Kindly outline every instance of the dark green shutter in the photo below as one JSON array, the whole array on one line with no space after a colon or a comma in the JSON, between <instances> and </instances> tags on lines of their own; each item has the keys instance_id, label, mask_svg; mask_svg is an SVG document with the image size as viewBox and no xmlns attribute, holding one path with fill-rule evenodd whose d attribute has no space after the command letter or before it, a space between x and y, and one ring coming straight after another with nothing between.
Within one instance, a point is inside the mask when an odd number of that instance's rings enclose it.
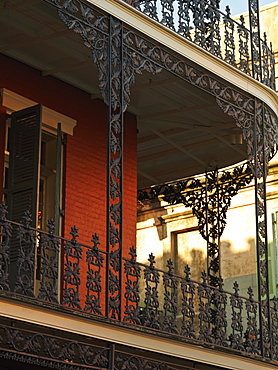
<instances>
[{"instance_id":1,"label":"dark green shutter","mask_svg":"<svg viewBox=\"0 0 278 370\"><path fill-rule=\"evenodd\" d=\"M41 135L41 105L37 105L20 111L14 112L11 116L10 143L9 147L10 151L8 178L7 200L9 213L8 218L16 222L20 222L25 211L28 210L32 215L32 226L37 227L38 207L39 177L40 157Z\"/></svg>"},{"instance_id":2,"label":"dark green shutter","mask_svg":"<svg viewBox=\"0 0 278 370\"><path fill-rule=\"evenodd\" d=\"M55 194L55 234L58 235L60 231L60 200L61 180L62 176L61 171L62 146L62 138L61 123L57 123L57 135L56 156L56 173Z\"/></svg>"}]
</instances>

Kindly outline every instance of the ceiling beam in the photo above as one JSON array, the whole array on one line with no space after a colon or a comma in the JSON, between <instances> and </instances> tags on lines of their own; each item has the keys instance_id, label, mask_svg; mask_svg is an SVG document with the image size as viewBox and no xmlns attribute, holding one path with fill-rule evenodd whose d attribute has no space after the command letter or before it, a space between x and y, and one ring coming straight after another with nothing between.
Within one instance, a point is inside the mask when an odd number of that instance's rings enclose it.
<instances>
[{"instance_id":1,"label":"ceiling beam","mask_svg":"<svg viewBox=\"0 0 278 370\"><path fill-rule=\"evenodd\" d=\"M87 66L90 64L93 66L95 65L91 59L90 60L79 62L71 64L66 64L63 66L47 70L43 71L42 72L42 76L54 75L55 74L62 72L76 69Z\"/></svg>"},{"instance_id":2,"label":"ceiling beam","mask_svg":"<svg viewBox=\"0 0 278 370\"><path fill-rule=\"evenodd\" d=\"M235 151L236 151L242 155L247 156L247 153L245 152L237 146L236 145L231 143L230 141L225 138L214 133L211 133L211 135L215 137L219 140L226 144L226 145L230 147Z\"/></svg>"},{"instance_id":3,"label":"ceiling beam","mask_svg":"<svg viewBox=\"0 0 278 370\"><path fill-rule=\"evenodd\" d=\"M153 133L148 133L145 135L140 135L140 131L139 130L139 135L137 140L137 144L143 144L154 140L157 139L157 135ZM178 127L176 128L163 131L162 130L162 134L166 135L168 137L175 135L177 135L190 132L186 128L180 127Z\"/></svg>"},{"instance_id":4,"label":"ceiling beam","mask_svg":"<svg viewBox=\"0 0 278 370\"><path fill-rule=\"evenodd\" d=\"M203 166L204 166L204 169L206 169L207 165L206 163L196 156L188 151L188 150L184 148L172 140L168 138L163 134L155 129L149 126L148 125L148 129L154 133L166 142L168 143L179 150L181 152L185 154L190 157Z\"/></svg>"},{"instance_id":5,"label":"ceiling beam","mask_svg":"<svg viewBox=\"0 0 278 370\"><path fill-rule=\"evenodd\" d=\"M211 104L202 104L204 105L199 105L188 107L182 107L178 109L175 109L164 111L155 112L138 116L138 119L141 120L143 119L156 117L169 115L173 114L189 112L198 110L202 109L206 109L215 106Z\"/></svg>"},{"instance_id":6,"label":"ceiling beam","mask_svg":"<svg viewBox=\"0 0 278 370\"><path fill-rule=\"evenodd\" d=\"M167 79L156 81L154 81L151 79L150 78L148 83L138 84L132 85L131 89L132 93L134 91L138 91L143 90L147 88L152 88L156 86L160 86L172 83L177 82L177 78L167 78Z\"/></svg>"},{"instance_id":7,"label":"ceiling beam","mask_svg":"<svg viewBox=\"0 0 278 370\"><path fill-rule=\"evenodd\" d=\"M153 181L156 185L158 182L158 180L145 172L138 169L137 172L138 174L147 179Z\"/></svg>"},{"instance_id":8,"label":"ceiling beam","mask_svg":"<svg viewBox=\"0 0 278 370\"><path fill-rule=\"evenodd\" d=\"M11 10L15 10L19 9L23 7L29 6L39 2L41 2L41 0L24 0L20 2L15 4L9 5L11 4L5 3L4 2L4 6L0 9L0 14L7 12L10 12Z\"/></svg>"},{"instance_id":9,"label":"ceiling beam","mask_svg":"<svg viewBox=\"0 0 278 370\"><path fill-rule=\"evenodd\" d=\"M180 127L187 127L193 129L189 131L197 131L210 133L213 136L224 143L235 151L245 156L247 154L244 151L234 144L233 144L228 140L224 137L215 133L215 131L224 130L226 130L230 128L234 128L234 124L229 124L225 123L221 124L218 123L217 125L213 126L197 125L195 124L191 125L187 123L186 124L180 123ZM141 138L141 142L143 142L143 138ZM173 121L168 121L171 122Z\"/></svg>"},{"instance_id":10,"label":"ceiling beam","mask_svg":"<svg viewBox=\"0 0 278 370\"><path fill-rule=\"evenodd\" d=\"M161 144L159 150L154 149L154 151L153 152L151 148L147 149L138 150L138 163L142 163L155 160L158 160L180 153L179 149L171 145L169 148L166 143L163 147ZM189 151L198 150L201 148L205 148L203 147L207 144L208 146L213 145L215 145L215 138L213 138L209 135L204 135L206 136L202 136L202 140L200 141L194 141L187 145L187 150ZM145 154L146 152L150 154ZM207 169L207 164L206 167Z\"/></svg>"},{"instance_id":11,"label":"ceiling beam","mask_svg":"<svg viewBox=\"0 0 278 370\"><path fill-rule=\"evenodd\" d=\"M72 31L70 30L66 30L58 32L57 32L42 36L43 37L38 37L30 39L26 41L13 43L6 46L0 48L0 52L5 52L10 50L17 49L28 46L31 46L38 43L48 41L52 39L56 39L57 38L62 37L68 34L72 34Z\"/></svg>"}]
</instances>

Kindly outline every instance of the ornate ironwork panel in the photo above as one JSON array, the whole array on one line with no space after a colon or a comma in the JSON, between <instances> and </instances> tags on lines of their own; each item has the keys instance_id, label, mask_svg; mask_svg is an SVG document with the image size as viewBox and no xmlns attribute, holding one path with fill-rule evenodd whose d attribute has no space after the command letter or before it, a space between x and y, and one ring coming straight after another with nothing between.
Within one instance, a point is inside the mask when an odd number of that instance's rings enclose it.
<instances>
[{"instance_id":1,"label":"ornate ironwork panel","mask_svg":"<svg viewBox=\"0 0 278 370\"><path fill-rule=\"evenodd\" d=\"M272 359L276 361L278 360L278 302L277 298L274 298L271 302L271 324L272 338L271 336L272 344L272 351L271 356L272 354Z\"/></svg>"},{"instance_id":2,"label":"ornate ironwork panel","mask_svg":"<svg viewBox=\"0 0 278 370\"><path fill-rule=\"evenodd\" d=\"M37 243L36 233L34 229L31 228L32 221L31 214L27 210L23 217L23 221L22 225L18 226L18 232L17 236L19 248L18 250L17 269L17 273L15 285L14 292L32 297L34 296L34 284L35 262L35 254Z\"/></svg>"},{"instance_id":3,"label":"ornate ironwork panel","mask_svg":"<svg viewBox=\"0 0 278 370\"><path fill-rule=\"evenodd\" d=\"M233 288L235 292L234 295L230 295L230 302L232 310L232 322L231 324L232 332L229 337L230 345L231 347L240 351L244 351L243 336L243 315L242 317L243 309L243 299L239 296L238 291L239 293L239 286L237 282L235 280Z\"/></svg>"},{"instance_id":4,"label":"ornate ironwork panel","mask_svg":"<svg viewBox=\"0 0 278 370\"><path fill-rule=\"evenodd\" d=\"M38 276L40 283L38 298L50 302L54 302L58 303L58 267L59 263L60 241L57 237L54 236L55 224L53 219L49 219L47 226L50 232L46 233L41 233L39 249L40 249L40 267Z\"/></svg>"},{"instance_id":5,"label":"ornate ironwork panel","mask_svg":"<svg viewBox=\"0 0 278 370\"><path fill-rule=\"evenodd\" d=\"M178 0L178 14L179 20L178 25L179 23L178 29L178 33L183 36L190 40L192 40L190 32L190 25L191 21L190 16L190 12L192 0Z\"/></svg>"},{"instance_id":6,"label":"ornate ironwork panel","mask_svg":"<svg viewBox=\"0 0 278 370\"><path fill-rule=\"evenodd\" d=\"M220 273L220 259L219 248L220 238L226 226L226 215L231 202L232 197L236 195L240 189L249 183L253 177L248 162L230 171L217 172L217 170L206 173L205 178L201 179L189 178L173 183L155 186L147 190L139 191L138 198L141 202L147 199L153 199L163 195L163 200L171 204L177 204L182 203L187 207L192 208L193 213L198 219L199 232L206 241L208 250L207 266L208 266L209 285L218 286Z\"/></svg>"},{"instance_id":7,"label":"ornate ironwork panel","mask_svg":"<svg viewBox=\"0 0 278 370\"><path fill-rule=\"evenodd\" d=\"M131 257L130 260L125 260L124 266L125 278L125 283L126 287L125 292L125 312L124 321L126 321L135 324L141 324L140 317L139 318L140 313L139 306L140 299L139 288L139 281L141 269L140 265L136 263L136 250L134 247L130 247L130 253Z\"/></svg>"},{"instance_id":8,"label":"ornate ironwork panel","mask_svg":"<svg viewBox=\"0 0 278 370\"><path fill-rule=\"evenodd\" d=\"M261 54L261 45L260 34L259 11L259 4L258 0L249 0L249 16L250 28L251 42L252 64L252 71L253 77L259 81L262 81L262 77Z\"/></svg>"},{"instance_id":9,"label":"ornate ironwork panel","mask_svg":"<svg viewBox=\"0 0 278 370\"><path fill-rule=\"evenodd\" d=\"M156 4L156 0L145 0L143 4L143 12L150 17L156 20L158 20L157 8Z\"/></svg>"},{"instance_id":10,"label":"ornate ironwork panel","mask_svg":"<svg viewBox=\"0 0 278 370\"><path fill-rule=\"evenodd\" d=\"M148 260L150 265L146 267L144 271L145 287L145 298L144 300L145 306L141 313L141 321L144 326L156 329L160 329L160 323L159 300L159 296L158 287L160 279L160 275L158 271L154 268L155 260L155 256L151 253Z\"/></svg>"},{"instance_id":11,"label":"ornate ironwork panel","mask_svg":"<svg viewBox=\"0 0 278 370\"><path fill-rule=\"evenodd\" d=\"M81 283L80 276L80 262L82 258L82 248L77 241L78 236L78 230L75 225L71 230L72 239L67 241L66 242L64 248L65 261L64 264L64 274L63 278L64 282L63 293L63 297L62 304L69 307L81 309L79 288Z\"/></svg>"},{"instance_id":12,"label":"ornate ironwork panel","mask_svg":"<svg viewBox=\"0 0 278 370\"><path fill-rule=\"evenodd\" d=\"M184 278L173 274L174 265L168 260L168 271L161 271L155 267L155 258L151 253L148 266L136 261L136 252L134 247L130 251L131 259L120 257L119 262L124 270L125 284L122 289L125 306L123 312L123 320L118 319L113 322L136 330L141 325L140 332L144 327L149 331L180 340L181 336L197 344L208 345L214 344L227 349L245 352L261 356L261 336L259 330L265 330L260 319L261 308L266 310L264 303L253 300L253 292L249 290L249 298L238 297L239 287L235 284L235 294L224 292L222 278L218 279L217 288L208 284L208 277L207 273L202 274L202 283L190 279L190 269L186 265ZM99 239L95 233L92 238L93 246L81 245L77 242L78 230L74 227L71 232L72 239L68 240L52 234L54 225L52 223L49 234L37 229L28 228L28 232L32 231L35 238L35 246L41 238L41 234L48 235L47 243L40 244L42 248L41 255L48 253L53 256L52 252L48 248L49 242L54 238L60 239L55 245L65 244L64 277L64 287L62 304L53 299L50 306L74 315L90 317L104 316L109 317L109 311L104 309L105 304L109 304L109 300L105 301L105 294L101 294L105 286L105 274L107 262L107 252L98 249ZM11 297L43 307L47 303L37 298L41 293L36 289L34 279L33 284L30 288L31 292L38 292L36 296L18 296L7 286L3 286L3 295ZM40 349L39 354L44 345L44 340L40 334L36 336L24 334L24 340L33 345L37 344ZM119 364L140 364L136 357L122 353ZM71 349L71 361L77 361L79 346L72 343L64 346ZM16 351L21 355L27 355L24 351L25 346L20 338L21 333L17 332L19 346ZM86 255L86 261L87 273L80 274L82 255ZM271 310L272 329L275 331L276 319L275 303ZM30 257L26 253L22 258L22 266L28 265ZM109 361L117 362L113 356L113 344L109 350ZM21 268L19 277L25 278L26 271ZM4 223L19 226L13 222L4 219ZM62 361L64 352L55 360ZM275 336L271 341L275 349ZM1 219L6 211L3 207ZM232 333L227 340L226 333ZM263 320L267 312L263 311ZM232 305L230 310L227 301ZM56 354L60 353L58 346ZM272 351L274 360L276 355ZM27 283L29 288L30 278ZM79 291L83 294L80 298ZM83 252L86 247L86 254ZM27 233L27 242L29 237Z\"/></svg>"},{"instance_id":13,"label":"ornate ironwork panel","mask_svg":"<svg viewBox=\"0 0 278 370\"><path fill-rule=\"evenodd\" d=\"M0 290L10 291L9 277L10 255L10 240L12 236L12 226L6 219L6 215L8 214L7 207L3 202L0 206L0 241L1 245L0 252Z\"/></svg>"},{"instance_id":14,"label":"ornate ironwork panel","mask_svg":"<svg viewBox=\"0 0 278 370\"><path fill-rule=\"evenodd\" d=\"M192 3L192 7L193 16L194 32L194 43L202 47L206 47L206 26L205 17L207 8L207 4L205 2L204 4L202 0L198 0L194 2L194 7Z\"/></svg>"},{"instance_id":15,"label":"ornate ironwork panel","mask_svg":"<svg viewBox=\"0 0 278 370\"><path fill-rule=\"evenodd\" d=\"M270 75L270 71L271 72L269 68L270 64L270 54L271 54L270 50L267 45L267 37L265 31L264 34L264 41L261 45L262 53L262 63L261 68L262 66L262 80L267 86L271 85Z\"/></svg>"},{"instance_id":16,"label":"ornate ironwork panel","mask_svg":"<svg viewBox=\"0 0 278 370\"><path fill-rule=\"evenodd\" d=\"M216 78L193 67L186 60L179 59L158 45L147 40L125 27L123 31L123 82L124 86L123 93L123 112L129 103L130 85L135 81L135 74L140 74L144 71L155 74L164 69L170 72L189 83L213 95L220 106L227 114L233 115L238 125L243 131L243 135L248 147L248 154L253 153L253 141L251 137L253 130L248 130L249 123L253 121L254 109L254 99L248 95L229 87ZM108 104L108 81L111 81L108 77L108 47L109 17L79 0L75 0L74 3L66 3L61 0L44 0L56 6L62 19L67 26L79 34L84 40L85 45L92 50L93 58L99 69L99 86L105 102ZM203 12L200 6L202 0L198 0L196 4L190 1L186 1L183 6L179 6L181 16L187 23L182 26L183 32L187 33L190 39L188 27L188 15ZM218 26L216 21L213 35L207 26L201 26L202 20L196 15L200 35L205 34L201 38L210 40L210 41L202 41L205 46L213 39L212 46L218 50ZM247 37L243 36L243 25L240 25L242 43L238 42L242 50L240 54L242 59L241 68L246 68L247 56L244 56L247 51ZM211 0L203 9L211 9L205 15L205 19L211 19L218 10L218 0ZM142 9L151 5L155 7L155 2L145 0L134 5ZM233 48L234 42L230 36L227 42L228 54L233 56ZM272 63L270 67L272 84L274 83L273 70L273 55L271 54ZM228 31L231 18L225 16L227 23Z\"/></svg>"},{"instance_id":17,"label":"ornate ironwork panel","mask_svg":"<svg viewBox=\"0 0 278 370\"><path fill-rule=\"evenodd\" d=\"M108 110L109 108L108 137L109 142L108 151L108 221L107 250L108 254L107 271L107 291L108 301L106 309L108 309L108 315L115 319L120 319L121 315L121 298L122 276L121 264L122 248L122 206L123 202L122 195L122 148L123 124L124 102L124 62L123 39L123 25L116 18L110 17L109 28L109 37L108 92Z\"/></svg>"},{"instance_id":18,"label":"ornate ironwork panel","mask_svg":"<svg viewBox=\"0 0 278 370\"><path fill-rule=\"evenodd\" d=\"M269 67L270 73L270 87L275 91L276 91L275 74L275 60L274 53L272 47L272 43L270 43L270 59L269 57L270 63Z\"/></svg>"},{"instance_id":19,"label":"ornate ironwork panel","mask_svg":"<svg viewBox=\"0 0 278 370\"><path fill-rule=\"evenodd\" d=\"M227 5L226 10L227 15L224 19L225 35L225 41L224 39L225 47L225 56L224 60L228 63L234 66L236 65L235 56L235 51L234 30L234 22L231 20L230 15L230 9Z\"/></svg>"},{"instance_id":20,"label":"ornate ironwork panel","mask_svg":"<svg viewBox=\"0 0 278 370\"><path fill-rule=\"evenodd\" d=\"M256 227L257 263L258 285L259 289L260 313L259 311L261 326L261 347L262 355L269 358L271 354L271 336L270 313L269 290L268 254L267 228L266 211L266 186L267 164L271 154L269 148L269 140L273 140L273 138L271 139L266 129L265 120L265 110L263 102L256 99L255 102L254 139L254 160L255 182L255 195L256 217Z\"/></svg>"},{"instance_id":21,"label":"ornate ironwork panel","mask_svg":"<svg viewBox=\"0 0 278 370\"><path fill-rule=\"evenodd\" d=\"M164 330L168 332L178 334L177 323L177 315L178 309L177 305L178 295L178 279L173 273L173 262L168 259L167 264L168 271L163 274L164 298L164 302L163 306L164 312L163 331Z\"/></svg>"},{"instance_id":22,"label":"ornate ironwork panel","mask_svg":"<svg viewBox=\"0 0 278 370\"><path fill-rule=\"evenodd\" d=\"M127 369L142 370L169 370L172 368L171 364L167 364L166 362L159 361L155 361L141 356L121 353L117 353L115 362L115 366L114 369L117 370ZM185 368L185 370L192 370L189 368Z\"/></svg>"},{"instance_id":23,"label":"ornate ironwork panel","mask_svg":"<svg viewBox=\"0 0 278 370\"><path fill-rule=\"evenodd\" d=\"M221 43L220 28L219 26L221 18L221 15L219 11L219 6L220 0L210 0L209 2L208 0L208 5L206 11L206 40L205 49L207 50L214 55L220 58L221 58L222 54L221 53Z\"/></svg>"},{"instance_id":24,"label":"ornate ironwork panel","mask_svg":"<svg viewBox=\"0 0 278 370\"><path fill-rule=\"evenodd\" d=\"M212 334L215 343L224 347L228 347L227 336L227 294L223 290L223 279L219 278L218 284L219 288L218 289L214 289L212 301L213 301L213 306L211 310L212 314L212 319L213 323Z\"/></svg>"},{"instance_id":25,"label":"ornate ironwork panel","mask_svg":"<svg viewBox=\"0 0 278 370\"><path fill-rule=\"evenodd\" d=\"M251 287L249 287L248 290L249 300L246 301L247 321L247 327L246 331L244 335L245 339L244 345L246 352L255 354L259 354L260 352L260 348L258 347L259 343L260 342L256 340L259 334L257 320L257 305L253 300L253 291ZM267 343L263 344L267 346Z\"/></svg>"},{"instance_id":26,"label":"ornate ironwork panel","mask_svg":"<svg viewBox=\"0 0 278 370\"><path fill-rule=\"evenodd\" d=\"M195 286L194 282L189 279L191 274L190 269L187 264L185 267L185 277L181 281L182 303L181 311L182 317L181 335L186 336L184 337L192 338L196 339L195 328L194 330L195 309L194 305L195 295Z\"/></svg>"},{"instance_id":27,"label":"ornate ironwork panel","mask_svg":"<svg viewBox=\"0 0 278 370\"><path fill-rule=\"evenodd\" d=\"M5 325L0 325L1 342L0 357L17 361L25 362L49 368L54 368L66 370L78 370L92 368L97 368L108 369L108 349L99 346L86 343L73 340L69 340L62 337L44 334L45 333L31 331Z\"/></svg>"},{"instance_id":28,"label":"ornate ironwork panel","mask_svg":"<svg viewBox=\"0 0 278 370\"><path fill-rule=\"evenodd\" d=\"M239 69L245 73L249 75L251 74L250 69L250 65L249 44L249 33L247 29L245 27L245 21L243 15L241 15L240 18L240 25L237 26L238 35L239 39L239 59L240 57L239 65Z\"/></svg>"},{"instance_id":29,"label":"ornate ironwork panel","mask_svg":"<svg viewBox=\"0 0 278 370\"><path fill-rule=\"evenodd\" d=\"M162 15L162 19L161 23L173 30L175 30L174 23L174 1L176 0L161 0L162 10L161 8Z\"/></svg>"},{"instance_id":30,"label":"ornate ironwork panel","mask_svg":"<svg viewBox=\"0 0 278 370\"><path fill-rule=\"evenodd\" d=\"M87 280L86 284L87 290L85 306L85 311L87 311L95 314L102 315L101 306L101 298L102 284L101 267L103 266L103 262L104 258L100 252L98 248L99 242L99 238L95 233L92 237L93 247L87 250L86 255L86 261L88 266L87 275Z\"/></svg>"},{"instance_id":31,"label":"ornate ironwork panel","mask_svg":"<svg viewBox=\"0 0 278 370\"><path fill-rule=\"evenodd\" d=\"M198 285L199 307L199 340L209 343L213 343L212 328L212 324L213 322L212 311L213 289L207 284L208 280L208 275L204 272L202 274L203 283Z\"/></svg>"},{"instance_id":32,"label":"ornate ironwork panel","mask_svg":"<svg viewBox=\"0 0 278 370\"><path fill-rule=\"evenodd\" d=\"M271 80L265 79L261 79L260 70L260 59L259 44L266 46L265 40L260 40L258 29L258 11L257 0L250 0L249 3L251 28L247 30L241 20L241 25L230 17L230 9L226 7L226 15L219 10L219 0L187 0L183 1L179 0L123 0L125 1L155 20L207 50L214 55L224 60L228 63L241 70L245 73L250 74L249 67L244 63L242 57L239 64L235 62L235 55L244 53L244 60L249 60L252 65L253 77L274 89L272 82L274 76L273 63L273 52L269 70L271 73ZM234 39L234 32L236 28L240 29L240 38L244 40L244 51L241 41L237 44ZM220 22L224 24L224 33L220 34L219 27ZM247 44L249 39L253 47L249 48ZM225 46L221 52L221 45Z\"/></svg>"}]
</instances>

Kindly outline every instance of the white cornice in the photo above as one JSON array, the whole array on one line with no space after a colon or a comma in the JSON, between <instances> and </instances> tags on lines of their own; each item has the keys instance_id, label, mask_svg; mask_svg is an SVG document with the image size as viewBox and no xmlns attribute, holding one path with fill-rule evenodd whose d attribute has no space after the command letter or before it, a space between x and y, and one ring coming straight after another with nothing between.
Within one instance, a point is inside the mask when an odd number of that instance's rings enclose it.
<instances>
[{"instance_id":1,"label":"white cornice","mask_svg":"<svg viewBox=\"0 0 278 370\"><path fill-rule=\"evenodd\" d=\"M278 115L278 96L276 92L249 76L198 46L139 11L122 0L88 0L88 2L102 9L108 13L116 17L145 35L176 52L237 87L262 100Z\"/></svg>"},{"instance_id":2,"label":"white cornice","mask_svg":"<svg viewBox=\"0 0 278 370\"><path fill-rule=\"evenodd\" d=\"M152 351L163 354L177 357L181 359L186 359L216 366L226 369L235 370L244 370L248 369L257 370L266 370L277 369L276 365L266 363L248 357L234 355L230 353L215 349L206 348L199 345L193 345L163 337L158 334L153 335L142 331L133 330L126 327L110 324L106 322L102 322L88 318L84 318L50 309L33 306L16 301L11 301L1 298L0 312L0 316L18 320L54 329L62 330L71 333L82 335L133 347L138 349Z\"/></svg>"},{"instance_id":3,"label":"white cornice","mask_svg":"<svg viewBox=\"0 0 278 370\"><path fill-rule=\"evenodd\" d=\"M73 135L73 130L76 124L76 120L73 119L58 112L44 106L42 106L42 124L44 129L52 132L56 132L58 123L61 123L61 131L67 134ZM28 99L5 88L1 88L2 101L2 105L7 108L8 112L16 111L27 108L34 105L39 104L39 103L32 100Z\"/></svg>"}]
</instances>

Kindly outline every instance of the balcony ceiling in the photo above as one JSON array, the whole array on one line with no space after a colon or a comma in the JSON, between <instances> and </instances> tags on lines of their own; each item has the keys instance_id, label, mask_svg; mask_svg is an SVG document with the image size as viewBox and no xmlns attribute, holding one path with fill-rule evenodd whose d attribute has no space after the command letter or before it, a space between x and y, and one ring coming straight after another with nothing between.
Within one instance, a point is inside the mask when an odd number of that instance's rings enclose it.
<instances>
[{"instance_id":1,"label":"balcony ceiling","mask_svg":"<svg viewBox=\"0 0 278 370\"><path fill-rule=\"evenodd\" d=\"M236 163L246 158L246 148L244 144L232 144L232 140L239 132L233 119L222 112L216 102L214 97L172 75L168 72L164 71L154 76L147 73L136 77L136 84L131 87L131 102L128 109L131 113L136 114L138 122L138 187L144 187L157 183L161 183L197 174L215 166L222 167ZM90 50L83 45L82 39L71 30L68 30L58 16L55 8L41 0L10 0L0 5L0 52L23 62L40 70L43 76L53 76L77 87L87 92L94 98L101 98L98 86L98 80L97 69L93 62Z\"/></svg>"}]
</instances>

